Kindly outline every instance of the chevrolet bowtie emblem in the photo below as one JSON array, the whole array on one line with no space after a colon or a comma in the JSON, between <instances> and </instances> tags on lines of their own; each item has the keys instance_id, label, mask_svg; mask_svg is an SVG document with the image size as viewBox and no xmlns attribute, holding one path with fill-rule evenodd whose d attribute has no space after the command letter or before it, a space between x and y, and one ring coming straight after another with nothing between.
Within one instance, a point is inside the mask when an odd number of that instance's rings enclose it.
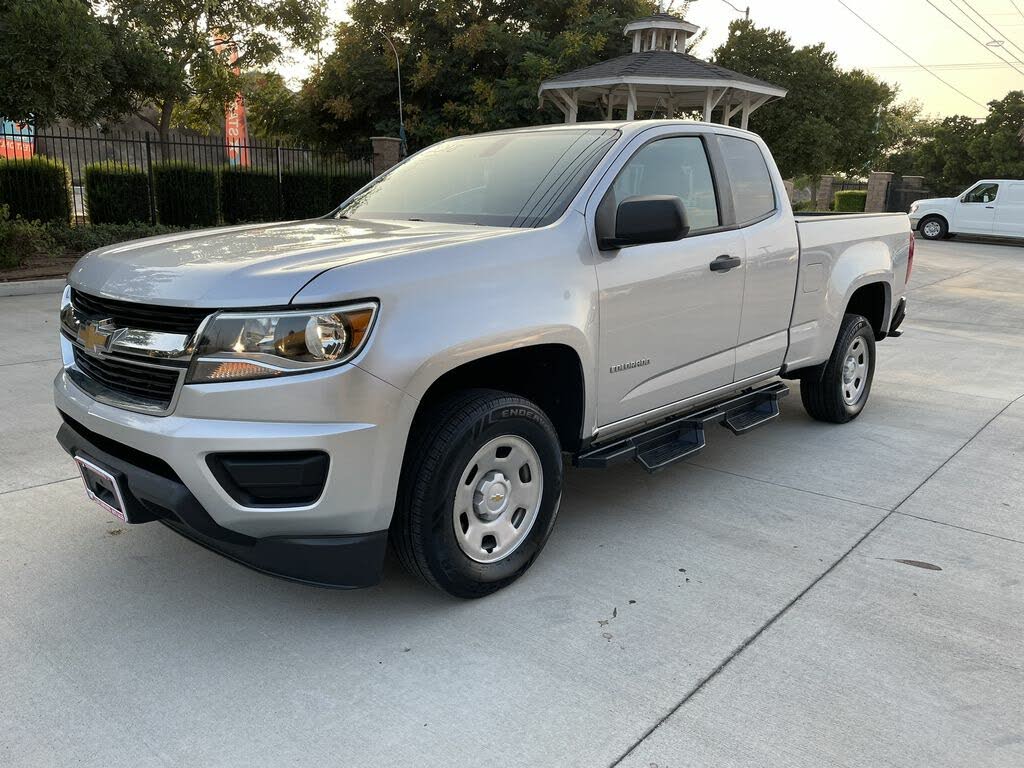
<instances>
[{"instance_id":1,"label":"chevrolet bowtie emblem","mask_svg":"<svg viewBox=\"0 0 1024 768\"><path fill-rule=\"evenodd\" d=\"M112 326L112 320L106 319L81 324L78 329L78 340L88 352L106 351L109 341L115 330Z\"/></svg>"},{"instance_id":2,"label":"chevrolet bowtie emblem","mask_svg":"<svg viewBox=\"0 0 1024 768\"><path fill-rule=\"evenodd\" d=\"M504 498L504 494L500 493L495 493L490 500L496 503L502 501Z\"/></svg>"}]
</instances>

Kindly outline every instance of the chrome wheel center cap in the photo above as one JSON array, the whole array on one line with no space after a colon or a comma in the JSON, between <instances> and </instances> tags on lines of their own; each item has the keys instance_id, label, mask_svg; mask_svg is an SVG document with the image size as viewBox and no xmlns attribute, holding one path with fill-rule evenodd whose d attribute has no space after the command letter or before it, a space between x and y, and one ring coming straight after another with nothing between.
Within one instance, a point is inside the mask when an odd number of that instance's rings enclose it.
<instances>
[{"instance_id":1,"label":"chrome wheel center cap","mask_svg":"<svg viewBox=\"0 0 1024 768\"><path fill-rule=\"evenodd\" d=\"M501 516L510 505L510 484L506 477L499 471L490 471L479 482L474 493L473 505L476 516L483 521L490 522Z\"/></svg>"},{"instance_id":2,"label":"chrome wheel center cap","mask_svg":"<svg viewBox=\"0 0 1024 768\"><path fill-rule=\"evenodd\" d=\"M850 382L854 379L856 371L856 361L852 355L845 360L843 372L843 376L844 382Z\"/></svg>"}]
</instances>

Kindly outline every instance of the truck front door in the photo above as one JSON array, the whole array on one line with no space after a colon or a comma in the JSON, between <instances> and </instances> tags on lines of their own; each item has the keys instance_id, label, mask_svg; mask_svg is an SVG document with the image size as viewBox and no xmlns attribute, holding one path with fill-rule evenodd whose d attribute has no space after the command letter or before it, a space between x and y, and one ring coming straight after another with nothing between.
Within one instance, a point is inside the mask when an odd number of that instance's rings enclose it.
<instances>
[{"instance_id":1,"label":"truck front door","mask_svg":"<svg viewBox=\"0 0 1024 768\"><path fill-rule=\"evenodd\" d=\"M952 231L962 233L985 234L992 234L994 223L996 203L999 191L999 184L988 182L982 182L963 195L956 207Z\"/></svg>"},{"instance_id":2,"label":"truck front door","mask_svg":"<svg viewBox=\"0 0 1024 768\"><path fill-rule=\"evenodd\" d=\"M721 229L722 216L705 141L700 133L684 135L668 130L642 133L611 168L588 205L588 222L610 210L613 216L617 203L637 195L674 195L683 199L691 231L683 240L600 251L597 272L600 294L600 328L598 390L598 419L601 426L672 406L680 401L732 383L743 290L745 248L742 233ZM710 267L716 259L739 259L738 265L726 270Z\"/></svg>"}]
</instances>

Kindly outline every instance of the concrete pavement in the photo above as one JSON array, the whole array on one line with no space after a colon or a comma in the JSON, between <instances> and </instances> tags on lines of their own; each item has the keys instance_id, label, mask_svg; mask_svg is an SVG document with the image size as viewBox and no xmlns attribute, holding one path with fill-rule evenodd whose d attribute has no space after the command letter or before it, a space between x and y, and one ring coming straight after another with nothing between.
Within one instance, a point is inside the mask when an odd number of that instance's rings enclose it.
<instances>
[{"instance_id":1,"label":"concrete pavement","mask_svg":"<svg viewBox=\"0 0 1024 768\"><path fill-rule=\"evenodd\" d=\"M0 298L0 362L0 764L16 766L482 765L679 766L1010 766L1024 764L1024 590L1024 400L1024 248L953 242L919 244L905 336L882 344L871 402L857 422L839 427L814 423L803 413L795 387L778 423L742 438L714 428L706 451L689 463L650 477L631 465L604 472L571 471L559 521L545 552L526 578L483 602L458 602L422 587L390 563L382 586L358 592L318 591L255 574L153 525L124 527L85 500L71 462L52 441L59 421L49 401L49 381L57 371L55 295Z\"/></svg>"}]
</instances>

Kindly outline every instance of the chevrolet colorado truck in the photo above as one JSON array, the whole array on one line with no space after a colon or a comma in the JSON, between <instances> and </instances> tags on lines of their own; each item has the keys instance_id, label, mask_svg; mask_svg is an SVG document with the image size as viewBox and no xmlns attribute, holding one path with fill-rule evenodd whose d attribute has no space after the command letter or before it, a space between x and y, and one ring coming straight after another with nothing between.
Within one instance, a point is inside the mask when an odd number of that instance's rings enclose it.
<instances>
[{"instance_id":1,"label":"chevrolet colorado truck","mask_svg":"<svg viewBox=\"0 0 1024 768\"><path fill-rule=\"evenodd\" d=\"M57 439L78 464L89 497L127 523L158 521L204 546L264 572L322 586L358 587L379 581L388 540L410 572L458 597L480 597L510 584L531 566L551 533L561 499L564 463L592 469L631 459L654 472L701 450L708 424L719 423L739 435L776 417L789 380L799 380L803 405L815 419L841 424L858 416L869 398L879 340L899 334L914 246L907 215L794 216L779 173L765 144L752 133L719 125L663 120L539 127L451 139L422 150L376 179L321 219L188 232L102 248L83 257L71 273L60 312L63 368L55 380L55 401L63 420Z\"/></svg>"}]
</instances>

